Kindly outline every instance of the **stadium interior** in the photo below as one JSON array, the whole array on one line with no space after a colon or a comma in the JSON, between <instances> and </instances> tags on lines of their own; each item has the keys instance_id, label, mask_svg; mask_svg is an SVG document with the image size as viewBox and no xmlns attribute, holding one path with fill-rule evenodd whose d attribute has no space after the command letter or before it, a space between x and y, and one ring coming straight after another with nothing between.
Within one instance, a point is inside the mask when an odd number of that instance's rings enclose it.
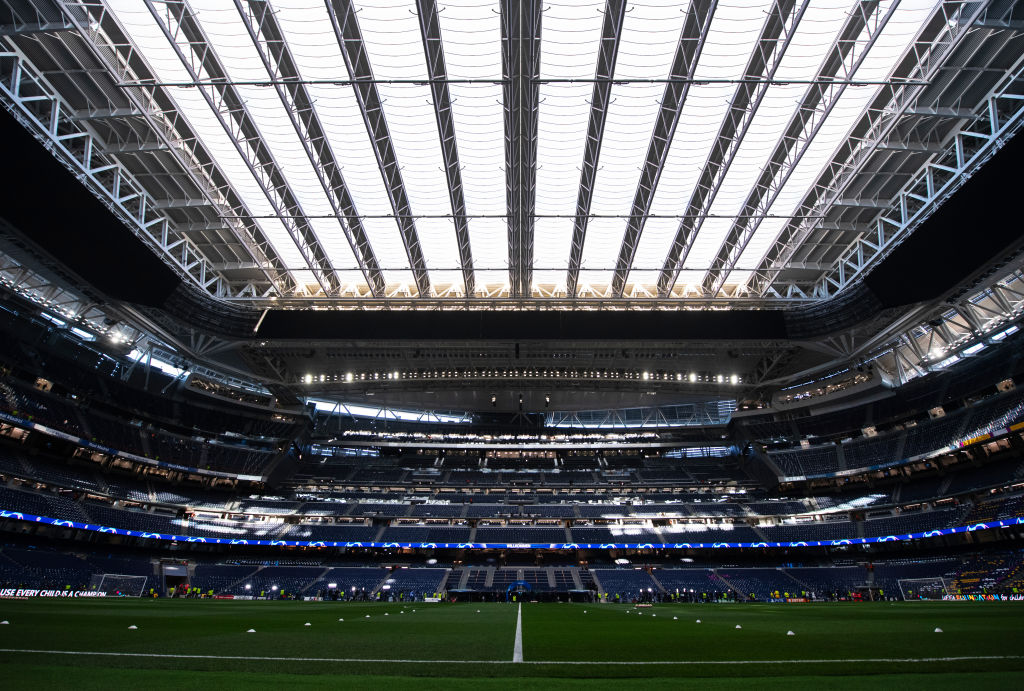
<instances>
[{"instance_id":1,"label":"stadium interior","mask_svg":"<svg viewBox=\"0 0 1024 691\"><path fill-rule=\"evenodd\" d=\"M692 0L685 2L486 0L0 0L0 114L5 168L0 220L0 593L26 589L194 599L424 602L716 603L1024 598L1024 231L1019 212L1024 112L1024 2L1009 0Z\"/></svg>"}]
</instances>

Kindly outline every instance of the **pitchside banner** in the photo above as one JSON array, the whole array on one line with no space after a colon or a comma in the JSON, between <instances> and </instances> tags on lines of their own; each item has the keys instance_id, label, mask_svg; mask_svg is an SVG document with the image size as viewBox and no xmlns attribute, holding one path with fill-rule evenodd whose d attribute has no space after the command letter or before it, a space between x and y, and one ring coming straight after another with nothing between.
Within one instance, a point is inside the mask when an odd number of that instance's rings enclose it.
<instances>
[{"instance_id":1,"label":"pitchside banner","mask_svg":"<svg viewBox=\"0 0 1024 691\"><path fill-rule=\"evenodd\" d=\"M8 588L4 589L0 589L0 598L31 598L36 597L59 598L89 598L106 597L107 593L100 591L60 590L37 589Z\"/></svg>"},{"instance_id":2,"label":"pitchside banner","mask_svg":"<svg viewBox=\"0 0 1024 691\"><path fill-rule=\"evenodd\" d=\"M268 546L407 548L440 549L644 549L667 548L671 549L738 548L790 548L852 545L897 542L1024 525L1024 517L991 521L971 525L931 530L923 532L873 537L812 541L786 542L717 542L709 543L687 542L661 543L453 543L329 541L306 541L200 537L124 529L51 518L16 511L0 510L0 519L12 519L104 533L186 543Z\"/></svg>"}]
</instances>

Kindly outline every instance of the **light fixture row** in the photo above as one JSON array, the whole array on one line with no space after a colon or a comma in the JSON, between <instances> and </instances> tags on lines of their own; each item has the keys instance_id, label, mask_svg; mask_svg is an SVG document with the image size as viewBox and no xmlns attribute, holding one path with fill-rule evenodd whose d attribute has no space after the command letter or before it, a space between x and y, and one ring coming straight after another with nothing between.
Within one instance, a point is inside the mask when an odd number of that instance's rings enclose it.
<instances>
[{"instance_id":1,"label":"light fixture row","mask_svg":"<svg viewBox=\"0 0 1024 691\"><path fill-rule=\"evenodd\" d=\"M517 369L456 370L384 371L355 373L350 371L345 373L319 374L306 373L302 379L305 384L336 382L347 383L374 381L401 381L451 379L510 378L618 380L635 381L707 383L737 385L744 380L737 374L716 374L691 372L639 371L565 370L527 368Z\"/></svg>"}]
</instances>

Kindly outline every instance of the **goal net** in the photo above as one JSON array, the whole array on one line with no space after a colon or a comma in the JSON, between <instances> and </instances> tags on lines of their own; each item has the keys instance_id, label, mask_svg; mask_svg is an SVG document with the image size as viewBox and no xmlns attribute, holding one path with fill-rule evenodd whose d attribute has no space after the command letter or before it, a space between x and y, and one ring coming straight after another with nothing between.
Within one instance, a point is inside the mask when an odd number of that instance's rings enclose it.
<instances>
[{"instance_id":1,"label":"goal net","mask_svg":"<svg viewBox=\"0 0 1024 691\"><path fill-rule=\"evenodd\" d=\"M104 592L109 596L141 597L145 592L148 577L137 575L109 574L94 574L91 579L90 590Z\"/></svg>"},{"instance_id":2,"label":"goal net","mask_svg":"<svg viewBox=\"0 0 1024 691\"><path fill-rule=\"evenodd\" d=\"M938 577L922 578L900 579L898 583L903 600L941 600L945 596L954 593L952 579Z\"/></svg>"}]
</instances>

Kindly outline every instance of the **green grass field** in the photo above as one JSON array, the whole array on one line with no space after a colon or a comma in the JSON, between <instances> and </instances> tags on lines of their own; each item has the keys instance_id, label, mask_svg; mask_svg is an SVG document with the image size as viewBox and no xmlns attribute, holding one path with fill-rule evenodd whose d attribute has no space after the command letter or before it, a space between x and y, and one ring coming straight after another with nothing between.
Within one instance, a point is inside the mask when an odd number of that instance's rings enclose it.
<instances>
[{"instance_id":1,"label":"green grass field","mask_svg":"<svg viewBox=\"0 0 1024 691\"><path fill-rule=\"evenodd\" d=\"M0 600L0 644L0 684L4 689L141 687L170 688L364 687L370 684L401 688L611 688L633 679L653 688L678 688L682 681L712 689L756 686L767 689L876 687L889 688L1016 688L1024 671L1024 607L1019 603L895 603L662 605L641 610L619 605L525 604L522 608L522 663L512 661L517 625L517 606L502 604L350 604L299 602Z\"/></svg>"}]
</instances>

